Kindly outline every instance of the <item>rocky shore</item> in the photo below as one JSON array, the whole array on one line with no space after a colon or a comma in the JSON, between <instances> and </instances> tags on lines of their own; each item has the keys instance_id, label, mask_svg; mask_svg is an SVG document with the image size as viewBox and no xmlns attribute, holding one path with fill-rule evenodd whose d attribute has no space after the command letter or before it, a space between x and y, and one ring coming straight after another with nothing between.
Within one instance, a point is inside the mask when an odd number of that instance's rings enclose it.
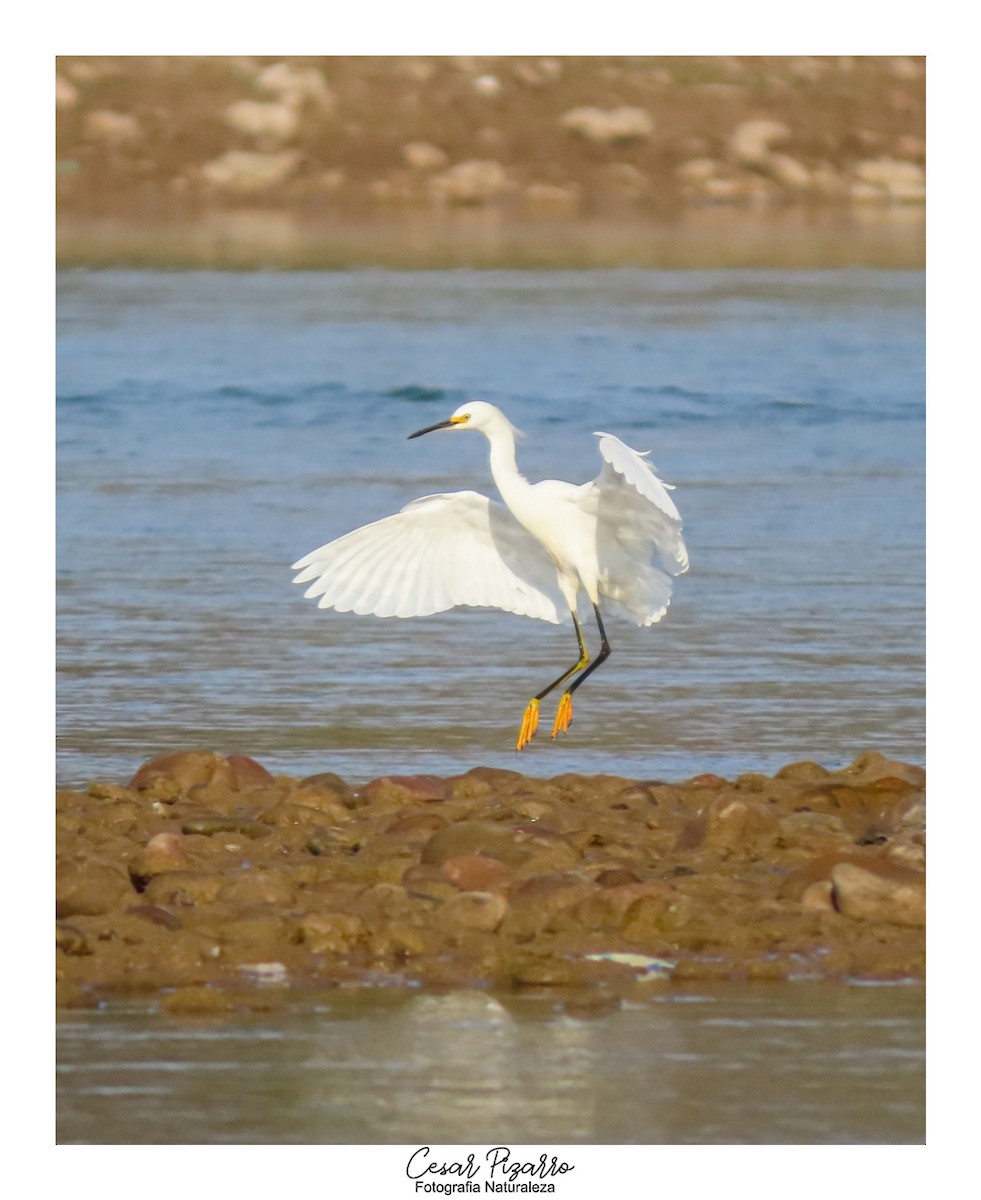
<instances>
[{"instance_id":1,"label":"rocky shore","mask_svg":"<svg viewBox=\"0 0 981 1200\"><path fill-rule=\"evenodd\" d=\"M124 787L101 782L57 793L57 971L59 1004L79 1007L122 996L153 998L168 1012L215 1013L277 1006L326 987L484 988L500 993L545 992L575 1011L598 1010L691 980L895 980L924 977L925 772L870 751L835 773L811 761L789 764L774 775L746 774L731 781L706 773L681 782L570 775L544 780L481 766L454 778L388 776L356 789L329 771L302 778L270 774L254 759L193 750L149 760Z\"/></svg>"},{"instance_id":2,"label":"rocky shore","mask_svg":"<svg viewBox=\"0 0 981 1200\"><path fill-rule=\"evenodd\" d=\"M850 236L848 261L863 262L863 239L882 257L881 229L888 229L895 265L920 265L925 187L925 63L922 58L878 56L506 57L60 57L57 62L57 184L60 258L64 264L337 266L342 265L569 265L672 260L669 236L646 246L652 230L673 230L721 223L711 261L725 266L740 228L798 215L795 237Z\"/></svg>"}]
</instances>

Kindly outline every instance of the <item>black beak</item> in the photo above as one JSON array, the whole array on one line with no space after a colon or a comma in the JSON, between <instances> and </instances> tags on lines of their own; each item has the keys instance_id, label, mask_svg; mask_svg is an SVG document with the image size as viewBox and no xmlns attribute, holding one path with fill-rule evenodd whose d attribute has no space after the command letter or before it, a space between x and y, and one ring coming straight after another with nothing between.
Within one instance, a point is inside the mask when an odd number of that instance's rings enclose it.
<instances>
[{"instance_id":1,"label":"black beak","mask_svg":"<svg viewBox=\"0 0 981 1200\"><path fill-rule=\"evenodd\" d=\"M407 440L415 438L434 431L450 427L454 423L450 420L445 420L436 424L426 427L408 435Z\"/></svg>"}]
</instances>

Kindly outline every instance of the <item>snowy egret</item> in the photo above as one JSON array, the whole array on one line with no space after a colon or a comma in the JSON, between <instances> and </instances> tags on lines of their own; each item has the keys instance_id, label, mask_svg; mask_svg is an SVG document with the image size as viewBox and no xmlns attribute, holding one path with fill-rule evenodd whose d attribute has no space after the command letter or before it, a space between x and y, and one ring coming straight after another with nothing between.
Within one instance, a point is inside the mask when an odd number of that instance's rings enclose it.
<instances>
[{"instance_id":1,"label":"snowy egret","mask_svg":"<svg viewBox=\"0 0 981 1200\"><path fill-rule=\"evenodd\" d=\"M597 433L603 466L597 478L580 486L551 479L532 484L518 470L515 454L516 430L500 410L485 402L462 404L448 419L408 435L410 439L439 430L478 430L490 443L490 469L504 505L472 490L432 495L413 500L399 512L335 539L295 562L296 583L313 582L304 596L319 599L319 607L385 617L425 616L459 606L496 608L558 624L571 617L578 642L578 660L530 700L523 715L516 748L522 751L537 731L541 699L572 677L559 702L551 737L568 731L572 718L572 694L611 653L600 609L600 598L642 627L659 622L669 605L673 578L689 568L679 512L646 458L609 433ZM579 590L585 592L594 609L601 645L591 662L578 614Z\"/></svg>"}]
</instances>

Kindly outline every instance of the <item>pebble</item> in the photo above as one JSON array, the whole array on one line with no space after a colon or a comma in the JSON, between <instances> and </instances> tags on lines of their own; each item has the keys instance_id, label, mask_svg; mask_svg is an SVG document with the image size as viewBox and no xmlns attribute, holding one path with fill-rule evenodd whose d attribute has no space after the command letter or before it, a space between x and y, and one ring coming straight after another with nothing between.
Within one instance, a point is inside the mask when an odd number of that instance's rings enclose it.
<instances>
[{"instance_id":1,"label":"pebble","mask_svg":"<svg viewBox=\"0 0 981 1200\"><path fill-rule=\"evenodd\" d=\"M181 870L155 876L148 882L143 892L145 902L157 905L182 907L210 903L216 899L226 882L226 876L219 872L210 872L191 870Z\"/></svg>"},{"instance_id":2,"label":"pebble","mask_svg":"<svg viewBox=\"0 0 981 1200\"><path fill-rule=\"evenodd\" d=\"M448 800L452 794L451 785L445 780L431 775L418 775L416 776L392 776L380 778L369 783L360 793L360 803L375 807L400 808L408 804L433 802Z\"/></svg>"},{"instance_id":3,"label":"pebble","mask_svg":"<svg viewBox=\"0 0 981 1200\"><path fill-rule=\"evenodd\" d=\"M487 892L506 891L512 882L513 873L510 868L493 858L481 854L458 855L443 861L441 869L444 876L460 890L466 892Z\"/></svg>"},{"instance_id":4,"label":"pebble","mask_svg":"<svg viewBox=\"0 0 981 1200\"><path fill-rule=\"evenodd\" d=\"M224 760L213 751L187 751L153 758L142 765L130 780L128 787L140 791L145 791L161 780L176 784L179 789L186 790L198 784L210 783Z\"/></svg>"},{"instance_id":5,"label":"pebble","mask_svg":"<svg viewBox=\"0 0 981 1200\"><path fill-rule=\"evenodd\" d=\"M458 163L430 179L429 190L434 197L459 205L474 205L487 203L507 193L512 186L506 169L497 160L469 160Z\"/></svg>"},{"instance_id":6,"label":"pebble","mask_svg":"<svg viewBox=\"0 0 981 1200\"><path fill-rule=\"evenodd\" d=\"M226 107L223 114L225 122L236 131L271 146L278 146L292 139L299 130L299 114L293 106L285 103L267 103L240 99Z\"/></svg>"},{"instance_id":7,"label":"pebble","mask_svg":"<svg viewBox=\"0 0 981 1200\"><path fill-rule=\"evenodd\" d=\"M506 897L494 893L474 891L466 891L453 896L444 903L438 914L441 925L450 930L461 929L475 929L489 932L497 929L509 909Z\"/></svg>"},{"instance_id":8,"label":"pebble","mask_svg":"<svg viewBox=\"0 0 981 1200\"><path fill-rule=\"evenodd\" d=\"M304 944L316 953L340 953L349 951L365 940L367 933L367 926L362 918L354 914L327 911L309 913L301 918L298 926Z\"/></svg>"},{"instance_id":9,"label":"pebble","mask_svg":"<svg viewBox=\"0 0 981 1200\"><path fill-rule=\"evenodd\" d=\"M593 106L582 106L566 111L559 120L562 127L594 143L605 144L648 139L653 134L655 126L653 118L647 111L638 107L622 106L611 109L603 109Z\"/></svg>"},{"instance_id":10,"label":"pebble","mask_svg":"<svg viewBox=\"0 0 981 1200\"><path fill-rule=\"evenodd\" d=\"M421 859L423 863L440 865L449 859L467 855L482 855L512 867L520 866L531 856L530 837L511 828L503 823L473 820L458 822L436 832L426 843L422 850Z\"/></svg>"},{"instance_id":11,"label":"pebble","mask_svg":"<svg viewBox=\"0 0 981 1200\"><path fill-rule=\"evenodd\" d=\"M771 155L773 143L785 142L791 135L791 129L783 122L769 118L759 118L745 121L736 126L729 138L729 151L738 162L750 166L764 165Z\"/></svg>"},{"instance_id":12,"label":"pebble","mask_svg":"<svg viewBox=\"0 0 981 1200\"><path fill-rule=\"evenodd\" d=\"M208 813L183 820L181 824L181 833L189 835L211 836L227 833L239 833L251 838L260 838L269 834L266 825L249 817ZM318 819L322 819L318 813Z\"/></svg>"},{"instance_id":13,"label":"pebble","mask_svg":"<svg viewBox=\"0 0 981 1200\"><path fill-rule=\"evenodd\" d=\"M255 903L286 906L291 905L296 895L296 890L285 870L257 870L253 869L245 872L223 884L217 896L220 900L241 903Z\"/></svg>"},{"instance_id":14,"label":"pebble","mask_svg":"<svg viewBox=\"0 0 981 1200\"><path fill-rule=\"evenodd\" d=\"M836 909L846 916L862 920L878 920L900 925L924 926L926 919L925 886L919 882L903 882L846 862L838 865L832 870L831 879L833 886L832 900Z\"/></svg>"},{"instance_id":15,"label":"pebble","mask_svg":"<svg viewBox=\"0 0 981 1200\"><path fill-rule=\"evenodd\" d=\"M129 874L141 886L154 876L166 872L188 868L191 864L185 849L183 835L170 832L158 833L150 838L142 852L129 862Z\"/></svg>"},{"instance_id":16,"label":"pebble","mask_svg":"<svg viewBox=\"0 0 981 1200\"><path fill-rule=\"evenodd\" d=\"M91 141L101 143L112 148L121 148L133 145L140 141L142 133L139 121L132 114L109 110L95 110L86 114L83 121L84 136Z\"/></svg>"},{"instance_id":17,"label":"pebble","mask_svg":"<svg viewBox=\"0 0 981 1200\"><path fill-rule=\"evenodd\" d=\"M127 875L122 868L104 865L73 863L59 867L56 873L56 913L59 919L76 915L99 915L107 913L118 907L124 899L133 897L133 888Z\"/></svg>"},{"instance_id":18,"label":"pebble","mask_svg":"<svg viewBox=\"0 0 981 1200\"><path fill-rule=\"evenodd\" d=\"M199 167L199 175L203 182L219 191L243 194L259 193L282 184L296 169L300 161L300 153L295 150L283 150L276 152L229 150Z\"/></svg>"},{"instance_id":19,"label":"pebble","mask_svg":"<svg viewBox=\"0 0 981 1200\"><path fill-rule=\"evenodd\" d=\"M441 169L447 165L448 157L443 150L429 142L421 141L416 141L405 144L402 148L402 156L407 166L416 171L429 171Z\"/></svg>"},{"instance_id":20,"label":"pebble","mask_svg":"<svg viewBox=\"0 0 981 1200\"><path fill-rule=\"evenodd\" d=\"M267 65L257 73L255 80L256 86L262 91L276 96L285 103L295 108L306 105L322 115L332 115L336 106L336 99L322 71L313 67L300 67L284 62Z\"/></svg>"}]
</instances>

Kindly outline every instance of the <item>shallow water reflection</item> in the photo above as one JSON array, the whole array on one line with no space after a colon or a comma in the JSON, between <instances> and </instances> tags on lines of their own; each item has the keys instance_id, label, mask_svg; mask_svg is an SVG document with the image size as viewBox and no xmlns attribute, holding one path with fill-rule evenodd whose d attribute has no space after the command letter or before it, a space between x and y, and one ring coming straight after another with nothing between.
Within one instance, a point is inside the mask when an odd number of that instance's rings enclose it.
<instances>
[{"instance_id":1,"label":"shallow water reflection","mask_svg":"<svg viewBox=\"0 0 981 1200\"><path fill-rule=\"evenodd\" d=\"M492 997L482 993L336 992L284 1014L209 1020L168 1019L142 1007L65 1013L59 1024L59 1143L447 1144L513 1142L518 1144L917 1143L924 1139L923 990L918 986L852 987L803 984L657 991L649 1003L592 1016L571 1016L547 997Z\"/></svg>"}]
</instances>

